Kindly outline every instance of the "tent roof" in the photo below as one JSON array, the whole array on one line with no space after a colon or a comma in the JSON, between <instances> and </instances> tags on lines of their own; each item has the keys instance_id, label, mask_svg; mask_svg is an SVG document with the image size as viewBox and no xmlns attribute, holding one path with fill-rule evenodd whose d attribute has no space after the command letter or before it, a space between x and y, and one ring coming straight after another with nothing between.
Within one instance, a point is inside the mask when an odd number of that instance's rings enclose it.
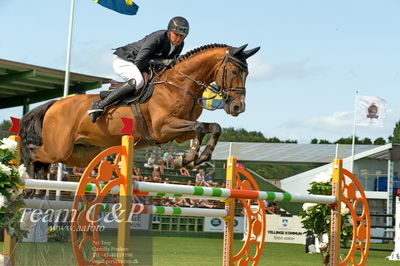
<instances>
[{"instance_id":1,"label":"tent roof","mask_svg":"<svg viewBox=\"0 0 400 266\"><path fill-rule=\"evenodd\" d=\"M63 96L64 89L65 71L48 68L27 64L1 59L0 60L0 109L24 105L23 106ZM88 90L99 88L104 84L110 82L110 78L99 77L86 75L75 73L70 73L69 90L69 94L82 93Z\"/></svg>"}]
</instances>

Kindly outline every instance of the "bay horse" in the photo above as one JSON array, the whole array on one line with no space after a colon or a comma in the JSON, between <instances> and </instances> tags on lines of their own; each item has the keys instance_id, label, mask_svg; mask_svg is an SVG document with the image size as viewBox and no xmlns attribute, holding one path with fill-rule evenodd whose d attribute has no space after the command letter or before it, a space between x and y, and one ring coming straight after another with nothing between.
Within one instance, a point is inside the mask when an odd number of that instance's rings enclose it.
<instances>
[{"instance_id":1,"label":"bay horse","mask_svg":"<svg viewBox=\"0 0 400 266\"><path fill-rule=\"evenodd\" d=\"M99 95L78 95L48 102L32 110L22 118L20 130L22 157L23 161L34 169L34 178L43 178L47 172L49 164L60 162L70 166L85 167L102 149L120 144L122 134L119 132L123 125L120 117L133 118L133 129L132 134L136 141L135 145L136 149L156 144L162 144L175 140L179 143L193 138L191 149L177 160L175 167L191 167L196 166L210 159L221 132L221 127L216 123L205 123L196 121L202 113L201 101L204 90L214 81L218 87L218 93L224 97L226 113L236 117L245 110L245 85L248 69L246 59L256 53L260 47L245 51L246 45L235 47L219 44L210 44L194 49L179 57L170 68L159 73L152 96L139 107L144 119L148 134L147 139L140 130L139 123L133 114L132 108L128 106L109 107L96 123L91 122L87 113L90 108L92 102L99 99ZM204 150L199 154L200 147L205 134L212 134Z\"/></svg>"}]
</instances>

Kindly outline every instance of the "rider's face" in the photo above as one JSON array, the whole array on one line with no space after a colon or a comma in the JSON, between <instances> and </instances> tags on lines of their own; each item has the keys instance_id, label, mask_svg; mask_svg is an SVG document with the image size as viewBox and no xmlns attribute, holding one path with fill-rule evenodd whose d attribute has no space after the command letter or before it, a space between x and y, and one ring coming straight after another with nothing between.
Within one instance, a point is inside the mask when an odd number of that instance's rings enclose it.
<instances>
[{"instance_id":1,"label":"rider's face","mask_svg":"<svg viewBox=\"0 0 400 266\"><path fill-rule=\"evenodd\" d=\"M178 34L172 31L169 31L169 35L171 43L174 45L180 45L184 39L185 37L184 35Z\"/></svg>"}]
</instances>

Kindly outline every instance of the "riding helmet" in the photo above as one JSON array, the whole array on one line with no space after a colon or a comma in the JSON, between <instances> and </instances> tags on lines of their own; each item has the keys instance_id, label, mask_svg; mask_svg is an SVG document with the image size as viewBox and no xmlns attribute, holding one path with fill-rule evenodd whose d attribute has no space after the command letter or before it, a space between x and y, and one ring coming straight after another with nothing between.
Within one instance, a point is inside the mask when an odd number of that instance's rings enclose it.
<instances>
[{"instance_id":1,"label":"riding helmet","mask_svg":"<svg viewBox=\"0 0 400 266\"><path fill-rule=\"evenodd\" d=\"M188 21L184 18L179 16L176 16L170 20L168 26L168 30L170 30L177 34L178 34L182 35L186 37L188 35L189 31L189 25Z\"/></svg>"}]
</instances>

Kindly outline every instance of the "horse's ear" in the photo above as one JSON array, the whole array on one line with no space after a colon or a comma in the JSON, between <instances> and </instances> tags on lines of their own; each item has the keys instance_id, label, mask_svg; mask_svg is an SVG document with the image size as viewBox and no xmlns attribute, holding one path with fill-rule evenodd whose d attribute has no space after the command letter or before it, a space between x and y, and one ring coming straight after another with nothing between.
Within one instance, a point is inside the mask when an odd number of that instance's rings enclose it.
<instances>
[{"instance_id":1,"label":"horse's ear","mask_svg":"<svg viewBox=\"0 0 400 266\"><path fill-rule=\"evenodd\" d=\"M240 47L234 48L236 47L230 49L232 50L230 51L232 56L235 56L241 53L246 48L248 44L246 44Z\"/></svg>"},{"instance_id":2,"label":"horse's ear","mask_svg":"<svg viewBox=\"0 0 400 266\"><path fill-rule=\"evenodd\" d=\"M250 57L260 50L260 47L256 47L256 48L249 50L243 52L246 58L249 58Z\"/></svg>"}]
</instances>

